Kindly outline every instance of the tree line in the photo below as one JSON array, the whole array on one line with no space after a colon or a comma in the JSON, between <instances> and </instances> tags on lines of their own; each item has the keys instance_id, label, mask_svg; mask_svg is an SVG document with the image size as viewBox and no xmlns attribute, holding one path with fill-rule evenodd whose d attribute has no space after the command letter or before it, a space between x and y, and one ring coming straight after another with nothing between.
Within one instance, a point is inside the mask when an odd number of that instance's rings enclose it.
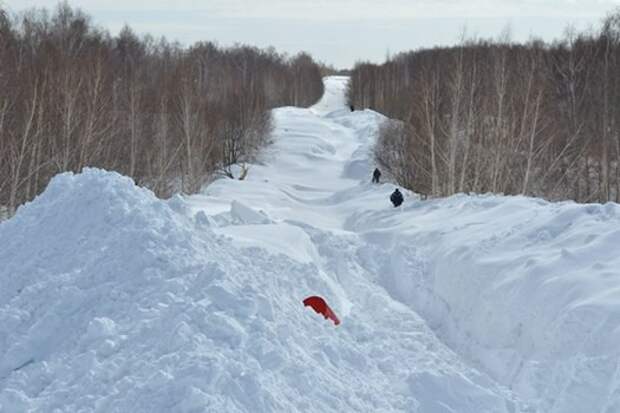
<instances>
[{"instance_id":1,"label":"tree line","mask_svg":"<svg viewBox=\"0 0 620 413\"><path fill-rule=\"evenodd\" d=\"M285 105L308 106L319 100L323 92L320 66L305 52L289 58L271 49L263 50L241 45L225 49L209 42L199 42L189 47L148 36L139 37L127 26L116 37L92 24L90 17L62 2L53 13L43 10L33 10L13 16L0 7L0 204L10 216L22 204L40 193L55 174L66 171L79 171L87 165L119 171L164 197L178 191L194 193L214 174L221 173L233 176L231 165L247 163L269 139L272 124L269 109Z\"/></svg>"},{"instance_id":2,"label":"tree line","mask_svg":"<svg viewBox=\"0 0 620 413\"><path fill-rule=\"evenodd\" d=\"M353 68L348 93L349 104L377 110L396 120L382 124L375 150L376 161L403 186L430 195L445 196L460 192L520 194L544 197L551 200L571 199L581 202L620 202L620 11L608 16L597 30L581 33L567 29L563 38L552 43L533 40L524 44L515 44L505 35L494 41L464 39L459 46L401 53L380 65L360 63Z\"/></svg>"}]
</instances>

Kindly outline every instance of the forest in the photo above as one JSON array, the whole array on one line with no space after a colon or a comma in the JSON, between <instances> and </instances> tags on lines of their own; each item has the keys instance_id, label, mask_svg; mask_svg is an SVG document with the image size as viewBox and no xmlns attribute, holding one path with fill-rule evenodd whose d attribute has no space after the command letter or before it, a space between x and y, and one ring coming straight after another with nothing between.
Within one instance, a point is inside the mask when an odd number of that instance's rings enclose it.
<instances>
[{"instance_id":1,"label":"forest","mask_svg":"<svg viewBox=\"0 0 620 413\"><path fill-rule=\"evenodd\" d=\"M609 15L598 28L583 33L568 27L563 38L551 43L535 40L520 44L511 41L508 32L494 40L463 38L458 46L406 52L396 55L380 65L360 62L352 70L348 93L349 103L357 108L371 108L393 119L383 124L375 150L376 163L404 187L432 196L447 196L461 192L519 194L542 197L551 200L574 200L582 203L620 201L620 10Z\"/></svg>"},{"instance_id":2,"label":"forest","mask_svg":"<svg viewBox=\"0 0 620 413\"><path fill-rule=\"evenodd\" d=\"M92 166L117 171L134 179L137 184L148 187L162 198L176 192L195 193L212 178L221 174L233 177L232 165L241 165L241 179L246 172L245 166L269 140L272 124L269 109L289 105L306 107L317 101L323 93L321 66L306 53L290 56L243 45L225 48L210 42L201 42L188 46L149 36L138 36L127 26L115 36L96 26L85 12L62 3L52 12L38 9L14 15L0 8L0 203L6 215L12 215L18 206L32 199L43 190L54 175L67 171L79 172L83 167Z\"/></svg>"}]
</instances>

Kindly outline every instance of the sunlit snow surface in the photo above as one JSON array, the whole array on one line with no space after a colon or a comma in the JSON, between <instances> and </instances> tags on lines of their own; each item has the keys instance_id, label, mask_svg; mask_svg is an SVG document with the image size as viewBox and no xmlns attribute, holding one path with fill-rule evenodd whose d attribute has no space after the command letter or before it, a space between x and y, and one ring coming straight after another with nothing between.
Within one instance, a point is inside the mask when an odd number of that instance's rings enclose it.
<instances>
[{"instance_id":1,"label":"sunlit snow surface","mask_svg":"<svg viewBox=\"0 0 620 413\"><path fill-rule=\"evenodd\" d=\"M344 102L345 77L326 78L326 97L312 109L284 108L275 110L274 144L265 150L244 181L221 179L206 187L202 194L162 201L116 173L90 169L79 175L59 174L42 195L0 226L0 412L367 412L474 413L492 412L611 413L620 411L620 211L617 204L598 205L554 204L531 198L463 195L424 201L405 191L405 205L395 210L388 201L393 184L371 185L371 148L382 116L369 110L350 113ZM308 295L323 295L342 321L338 328L300 303Z\"/></svg>"}]
</instances>

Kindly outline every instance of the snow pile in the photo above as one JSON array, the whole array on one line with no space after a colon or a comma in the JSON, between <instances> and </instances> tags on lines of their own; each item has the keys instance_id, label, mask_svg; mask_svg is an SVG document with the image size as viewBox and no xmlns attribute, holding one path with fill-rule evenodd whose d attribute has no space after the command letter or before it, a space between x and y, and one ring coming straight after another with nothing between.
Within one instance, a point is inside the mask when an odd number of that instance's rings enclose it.
<instances>
[{"instance_id":1,"label":"snow pile","mask_svg":"<svg viewBox=\"0 0 620 413\"><path fill-rule=\"evenodd\" d=\"M313 264L297 262L284 254L270 255L260 248L240 248L202 223L205 215L184 214L178 198L165 203L117 174L91 169L79 175L65 174L56 177L43 195L21 209L14 218L0 225L0 263L0 398L0 411L200 412L205 411L401 411L436 405L436 399L417 398L417 393L450 388L445 404L468 407L464 411L508 411L506 402L483 377L460 366L454 355L436 342L422 321L405 308L394 307L385 293L373 292L372 312L390 310L389 319L398 326L375 327L363 318L349 317L346 325L338 329L301 305L302 298L317 291L332 301L337 312L343 310L331 287L334 281Z\"/></svg>"},{"instance_id":2,"label":"snow pile","mask_svg":"<svg viewBox=\"0 0 620 413\"><path fill-rule=\"evenodd\" d=\"M620 256L616 253L620 239L620 206L616 204L596 205L577 205L571 202L553 203L522 197L473 196L457 195L444 200L435 200L407 206L397 221L385 213L379 220L375 212L367 211L350 224L363 234L372 246L369 268L376 268L381 275L381 283L397 299L415 309L453 349L545 412L620 412ZM400 233L400 237L388 240L386 234Z\"/></svg>"},{"instance_id":3,"label":"snow pile","mask_svg":"<svg viewBox=\"0 0 620 413\"><path fill-rule=\"evenodd\" d=\"M388 200L394 184L371 185L372 148L382 116L370 110L350 112L344 105L345 77L326 78L326 97L312 109L282 108L275 110L274 143L243 180L219 179L207 187L202 194L162 201L119 174L92 169L57 176L42 195L0 226L0 412L274 412L278 411L465 413L610 413L620 411L620 259L615 252L620 241L620 209L617 204L597 205L553 204L527 197L461 196L424 201L404 190L405 204L395 210ZM343 323L337 327L301 304L310 295L322 295Z\"/></svg>"},{"instance_id":4,"label":"snow pile","mask_svg":"<svg viewBox=\"0 0 620 413\"><path fill-rule=\"evenodd\" d=\"M233 201L231 204L231 215L235 222L245 224L267 224L271 222L265 213L261 211L256 211L249 207L237 201Z\"/></svg>"}]
</instances>

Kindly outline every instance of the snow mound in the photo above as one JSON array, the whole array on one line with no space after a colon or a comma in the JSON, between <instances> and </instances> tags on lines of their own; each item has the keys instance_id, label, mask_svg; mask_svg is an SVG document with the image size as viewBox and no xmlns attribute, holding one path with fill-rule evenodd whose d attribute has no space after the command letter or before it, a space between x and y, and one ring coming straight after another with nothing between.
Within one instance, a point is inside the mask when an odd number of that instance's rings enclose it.
<instances>
[{"instance_id":1,"label":"snow mound","mask_svg":"<svg viewBox=\"0 0 620 413\"><path fill-rule=\"evenodd\" d=\"M230 211L232 218L235 223L244 224L267 224L271 222L267 215L262 211L256 211L240 202L234 200L231 204L231 211Z\"/></svg>"},{"instance_id":2,"label":"snow mound","mask_svg":"<svg viewBox=\"0 0 620 413\"><path fill-rule=\"evenodd\" d=\"M349 224L363 233L366 243L363 249L364 267L380 272L379 282L393 297L414 309L425 318L443 340L452 348L544 412L559 413L591 411L604 413L620 411L620 290L619 275L620 261L616 246L620 240L620 206L616 204L596 205L578 205L571 202L553 203L523 197L476 196L457 195L443 200L433 200L408 206L396 221L387 214L359 213Z\"/></svg>"}]
</instances>

